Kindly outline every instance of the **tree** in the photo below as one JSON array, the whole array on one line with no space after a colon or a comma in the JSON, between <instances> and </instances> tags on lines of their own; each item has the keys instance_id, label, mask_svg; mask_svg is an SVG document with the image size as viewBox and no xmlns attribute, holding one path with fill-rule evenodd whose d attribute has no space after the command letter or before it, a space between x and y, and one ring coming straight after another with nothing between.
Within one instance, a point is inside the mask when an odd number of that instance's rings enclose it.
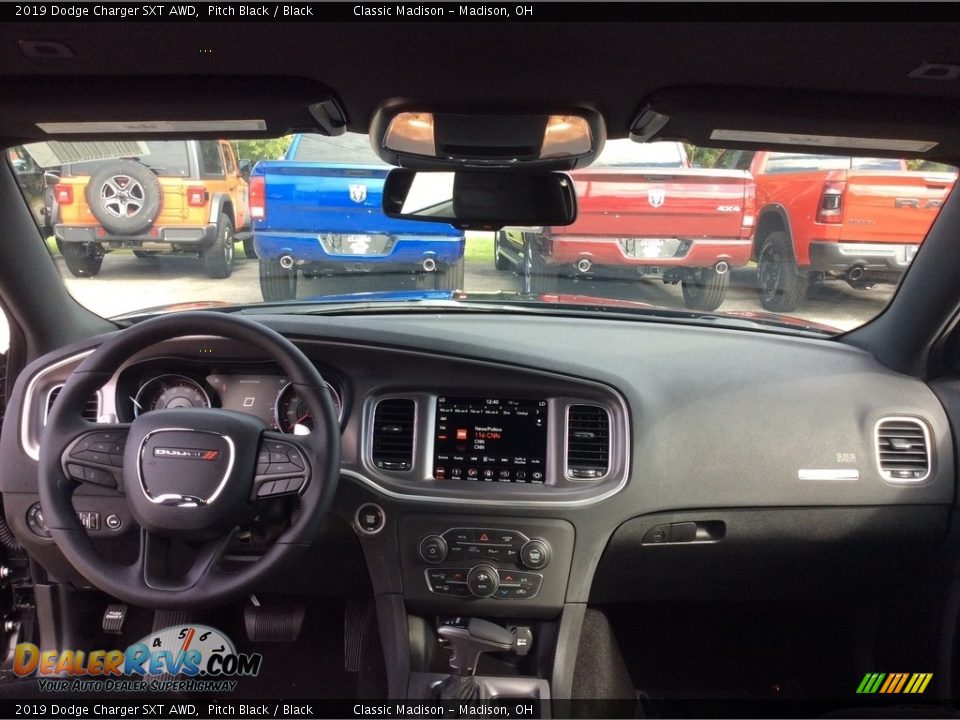
<instances>
[{"instance_id":1,"label":"tree","mask_svg":"<svg viewBox=\"0 0 960 720\"><path fill-rule=\"evenodd\" d=\"M700 147L684 143L691 165L699 167L707 168L711 167L722 150L718 148L712 148Z\"/></svg>"},{"instance_id":2,"label":"tree","mask_svg":"<svg viewBox=\"0 0 960 720\"><path fill-rule=\"evenodd\" d=\"M269 160L282 159L294 137L289 135L278 138L234 141L234 148L240 160L250 160L252 164L260 160Z\"/></svg>"}]
</instances>

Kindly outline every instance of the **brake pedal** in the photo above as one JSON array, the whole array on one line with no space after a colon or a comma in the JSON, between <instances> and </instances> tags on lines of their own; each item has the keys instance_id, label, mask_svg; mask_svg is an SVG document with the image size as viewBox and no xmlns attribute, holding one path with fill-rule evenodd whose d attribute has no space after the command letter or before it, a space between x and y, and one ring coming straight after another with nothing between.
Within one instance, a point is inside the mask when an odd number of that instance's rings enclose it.
<instances>
[{"instance_id":1,"label":"brake pedal","mask_svg":"<svg viewBox=\"0 0 960 720\"><path fill-rule=\"evenodd\" d=\"M254 604L244 608L244 617L246 632L249 640L255 642L292 642L297 640L301 631L305 615L305 605L301 603L282 603L264 604L253 598Z\"/></svg>"}]
</instances>

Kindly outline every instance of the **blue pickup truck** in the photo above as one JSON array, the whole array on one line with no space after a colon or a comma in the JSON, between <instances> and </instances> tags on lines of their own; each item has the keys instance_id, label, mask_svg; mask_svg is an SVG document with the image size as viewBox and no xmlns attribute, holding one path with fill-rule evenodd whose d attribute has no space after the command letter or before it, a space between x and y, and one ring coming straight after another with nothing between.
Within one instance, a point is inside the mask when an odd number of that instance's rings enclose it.
<instances>
[{"instance_id":1,"label":"blue pickup truck","mask_svg":"<svg viewBox=\"0 0 960 720\"><path fill-rule=\"evenodd\" d=\"M389 219L381 209L383 183L391 167L377 157L366 136L351 134L333 137L310 134L296 134L283 160L257 162L250 175L250 202L255 248L260 260L260 285L265 302L295 299L299 272L310 278L357 273L422 273L428 287L447 291L463 288L465 234L446 224Z\"/></svg>"}]
</instances>

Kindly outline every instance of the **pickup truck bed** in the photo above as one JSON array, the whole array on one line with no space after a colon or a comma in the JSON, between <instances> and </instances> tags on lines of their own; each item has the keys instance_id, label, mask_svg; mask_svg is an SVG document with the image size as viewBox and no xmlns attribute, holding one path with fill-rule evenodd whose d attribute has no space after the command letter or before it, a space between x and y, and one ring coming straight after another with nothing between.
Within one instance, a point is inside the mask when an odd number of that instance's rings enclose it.
<instances>
[{"instance_id":1,"label":"pickup truck bed","mask_svg":"<svg viewBox=\"0 0 960 720\"><path fill-rule=\"evenodd\" d=\"M722 153L717 162L724 167L748 169L756 180L758 213L752 256L757 261L760 301L765 309L777 312L793 312L804 300L808 284L831 278L846 280L853 288L867 288L880 283L897 283L907 269L955 181L956 173L911 171L904 160L880 158L738 150Z\"/></svg>"},{"instance_id":2,"label":"pickup truck bed","mask_svg":"<svg viewBox=\"0 0 960 720\"><path fill-rule=\"evenodd\" d=\"M353 273L422 273L432 278L435 289L462 289L464 233L444 224L389 219L382 211L382 188L390 167L378 160L364 135L333 138L310 135L297 135L284 160L259 162L251 173L251 211L254 217L254 243L260 259L260 288L266 301L280 301L296 298L299 271L307 278Z\"/></svg>"},{"instance_id":3,"label":"pickup truck bed","mask_svg":"<svg viewBox=\"0 0 960 720\"><path fill-rule=\"evenodd\" d=\"M558 276L604 276L631 279L655 276L672 283L681 282L688 307L712 311L722 303L728 284L728 269L749 263L753 222L754 185L749 173L739 170L715 170L691 168L681 143L664 142L643 146L629 141L610 141L595 166L571 173L578 197L578 218L570 227L545 227L538 231L509 230L498 236L497 268L506 269L503 256L518 266L529 281L529 292L551 292Z\"/></svg>"}]
</instances>

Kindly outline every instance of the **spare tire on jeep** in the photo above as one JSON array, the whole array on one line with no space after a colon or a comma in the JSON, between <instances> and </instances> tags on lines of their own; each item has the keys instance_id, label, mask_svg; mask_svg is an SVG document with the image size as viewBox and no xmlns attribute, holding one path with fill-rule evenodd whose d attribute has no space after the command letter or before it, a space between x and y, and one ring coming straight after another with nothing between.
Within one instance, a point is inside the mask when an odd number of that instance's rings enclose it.
<instances>
[{"instance_id":1,"label":"spare tire on jeep","mask_svg":"<svg viewBox=\"0 0 960 720\"><path fill-rule=\"evenodd\" d=\"M152 171L141 163L131 160L115 160L107 163L98 171L91 176L86 188L86 197L89 208L94 216L108 232L118 235L132 235L145 232L150 229L161 211L163 195L160 181Z\"/></svg>"}]
</instances>

